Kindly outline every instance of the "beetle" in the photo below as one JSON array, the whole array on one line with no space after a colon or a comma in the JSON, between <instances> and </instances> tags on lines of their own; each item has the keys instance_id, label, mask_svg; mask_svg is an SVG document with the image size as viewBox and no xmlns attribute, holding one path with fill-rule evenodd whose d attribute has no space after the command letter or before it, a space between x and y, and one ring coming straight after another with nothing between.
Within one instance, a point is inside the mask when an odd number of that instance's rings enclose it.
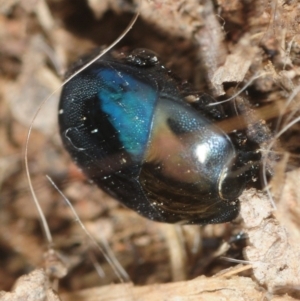
<instances>
[{"instance_id":1,"label":"beetle","mask_svg":"<svg viewBox=\"0 0 300 301\"><path fill-rule=\"evenodd\" d=\"M239 197L253 174L258 168L259 156L253 157L245 155L247 151L223 130L217 126L208 109L198 108L186 101L187 94L199 97L195 93L162 64L156 54L147 49L138 49L129 53L107 54L70 80L63 88L59 106L59 118L60 134L64 145L77 165L82 169L86 176L102 189L125 205L143 216L155 221L171 223L192 224L222 223L233 220L239 213ZM77 67L83 65L82 60Z\"/></svg>"}]
</instances>

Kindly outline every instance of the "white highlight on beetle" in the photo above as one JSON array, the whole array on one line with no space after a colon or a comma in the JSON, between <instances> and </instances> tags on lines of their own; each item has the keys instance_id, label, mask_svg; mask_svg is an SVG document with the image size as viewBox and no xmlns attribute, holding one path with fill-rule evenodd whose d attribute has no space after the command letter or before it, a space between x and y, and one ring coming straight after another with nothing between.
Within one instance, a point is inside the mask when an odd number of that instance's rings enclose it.
<instances>
[{"instance_id":1,"label":"white highlight on beetle","mask_svg":"<svg viewBox=\"0 0 300 301\"><path fill-rule=\"evenodd\" d=\"M204 143L198 145L195 150L195 154L199 162L203 164L204 163L205 163L210 152L210 149L208 145Z\"/></svg>"}]
</instances>

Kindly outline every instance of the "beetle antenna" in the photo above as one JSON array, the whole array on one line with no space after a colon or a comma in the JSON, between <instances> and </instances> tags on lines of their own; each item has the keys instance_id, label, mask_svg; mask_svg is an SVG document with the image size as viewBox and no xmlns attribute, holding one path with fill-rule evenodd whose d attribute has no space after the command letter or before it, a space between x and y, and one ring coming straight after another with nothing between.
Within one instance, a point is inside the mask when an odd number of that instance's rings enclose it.
<instances>
[{"instance_id":1,"label":"beetle antenna","mask_svg":"<svg viewBox=\"0 0 300 301\"><path fill-rule=\"evenodd\" d=\"M234 99L249 87L255 80L259 78L267 75L271 73L268 72L264 72L262 73L253 75L250 79L247 84L236 93L232 96L224 100L217 102L210 103L206 106L214 106L222 104L230 101Z\"/></svg>"},{"instance_id":2,"label":"beetle antenna","mask_svg":"<svg viewBox=\"0 0 300 301\"><path fill-rule=\"evenodd\" d=\"M117 259L105 240L104 240L102 236L100 236L102 239L101 244L98 244L94 237L91 234L87 229L81 220L75 209L69 200L57 186L51 178L50 176L46 175L46 177L52 185L63 198L67 205L69 206L74 217L76 222L79 224L83 231L87 236L93 244L102 254L113 270L114 272L122 283L131 281L130 280L130 278Z\"/></svg>"},{"instance_id":3,"label":"beetle antenna","mask_svg":"<svg viewBox=\"0 0 300 301\"><path fill-rule=\"evenodd\" d=\"M29 127L26 139L25 146L24 156L26 176L28 181L29 188L35 205L38 211L40 218L42 227L49 245L50 247L53 243L53 241L51 233L45 217L40 205L33 186L30 173L28 159L28 154L29 144L30 138L34 123L38 115L43 107L53 95L59 91L62 87L74 77L96 61L109 51L117 44L122 40L131 29L135 23L139 15L139 8L129 24L123 32L112 44L102 51L94 58L89 62L73 74L61 84L59 88L55 90L46 98L42 102L37 109L33 117Z\"/></svg>"}]
</instances>

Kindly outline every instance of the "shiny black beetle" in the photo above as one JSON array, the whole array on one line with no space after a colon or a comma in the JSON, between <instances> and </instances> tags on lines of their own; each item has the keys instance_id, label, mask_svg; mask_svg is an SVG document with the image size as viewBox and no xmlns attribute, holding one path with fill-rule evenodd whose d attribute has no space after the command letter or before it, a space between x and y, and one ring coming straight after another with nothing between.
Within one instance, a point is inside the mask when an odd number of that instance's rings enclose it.
<instances>
[{"instance_id":1,"label":"shiny black beetle","mask_svg":"<svg viewBox=\"0 0 300 301\"><path fill-rule=\"evenodd\" d=\"M106 55L76 76L64 86L61 96L59 111L60 132L64 145L74 160L89 178L105 191L133 210L152 220L171 223L196 224L221 223L234 219L240 210L238 198L252 174L257 167L250 159L245 159L243 148L239 148L223 130L217 127L204 109L197 110L184 100L188 90L162 65L155 54L147 50L136 50L128 55Z\"/></svg>"}]
</instances>

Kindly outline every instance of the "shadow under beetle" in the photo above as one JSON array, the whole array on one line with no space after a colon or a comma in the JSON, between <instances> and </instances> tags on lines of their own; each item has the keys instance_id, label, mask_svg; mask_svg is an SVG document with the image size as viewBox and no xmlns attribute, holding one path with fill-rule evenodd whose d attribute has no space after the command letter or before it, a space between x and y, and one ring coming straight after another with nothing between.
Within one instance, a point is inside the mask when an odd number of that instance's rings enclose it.
<instances>
[{"instance_id":1,"label":"shadow under beetle","mask_svg":"<svg viewBox=\"0 0 300 301\"><path fill-rule=\"evenodd\" d=\"M127 55L123 53L116 54L112 53L106 55L77 75L64 86L61 96L59 111L60 134L64 145L73 159L90 179L106 192L140 214L152 220L171 223L194 224L222 223L232 220L239 214L239 197L253 173L258 169L259 158L254 159L247 155L245 148L235 143L231 137L214 124L213 113L201 106L201 102L195 103L200 109L186 102L185 97L192 94L191 90L162 65L154 53L143 49L138 49Z\"/></svg>"}]
</instances>

